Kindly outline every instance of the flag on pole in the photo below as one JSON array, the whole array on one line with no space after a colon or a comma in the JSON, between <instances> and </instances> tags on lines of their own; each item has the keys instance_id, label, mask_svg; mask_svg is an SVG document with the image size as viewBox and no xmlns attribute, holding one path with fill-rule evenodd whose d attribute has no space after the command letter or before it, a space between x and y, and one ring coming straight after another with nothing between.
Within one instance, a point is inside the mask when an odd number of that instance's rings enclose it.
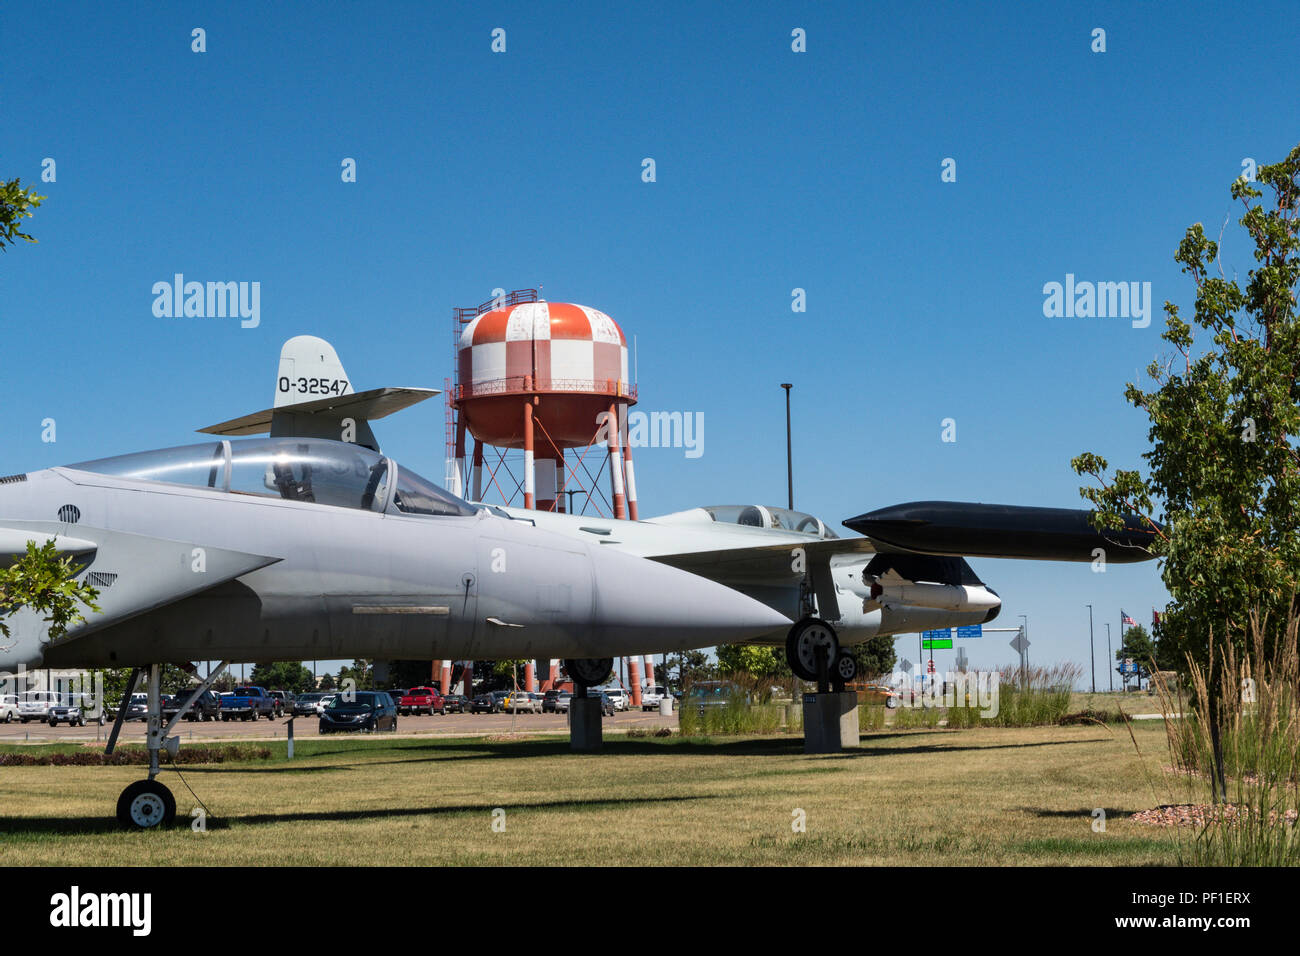
<instances>
[{"instance_id":1,"label":"flag on pole","mask_svg":"<svg viewBox=\"0 0 1300 956\"><path fill-rule=\"evenodd\" d=\"M1124 626L1130 626L1128 627L1136 626L1136 622L1121 609L1122 622Z\"/></svg>"},{"instance_id":2,"label":"flag on pole","mask_svg":"<svg viewBox=\"0 0 1300 956\"><path fill-rule=\"evenodd\" d=\"M1152 621L1153 627L1160 625L1160 614L1153 607L1152 612Z\"/></svg>"}]
</instances>

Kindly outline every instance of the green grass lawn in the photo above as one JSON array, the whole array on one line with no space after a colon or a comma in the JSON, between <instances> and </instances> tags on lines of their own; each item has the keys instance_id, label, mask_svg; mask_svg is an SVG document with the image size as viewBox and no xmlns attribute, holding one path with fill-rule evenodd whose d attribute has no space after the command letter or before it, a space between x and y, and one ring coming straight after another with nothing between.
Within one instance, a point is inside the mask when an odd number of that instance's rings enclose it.
<instances>
[{"instance_id":1,"label":"green grass lawn","mask_svg":"<svg viewBox=\"0 0 1300 956\"><path fill-rule=\"evenodd\" d=\"M167 832L121 832L112 817L118 793L143 773L132 767L7 767L0 769L0 865L349 864L712 864L1176 864L1174 835L1128 821L1127 814L1176 799L1160 770L1167 762L1162 724L1136 727L1140 757L1124 728L1091 726L868 732L859 749L829 756L804 756L800 737L607 739L602 755L571 755L566 738L380 740L349 738L298 741L294 761L284 760L284 743L270 745L272 759L182 768L182 775L211 811L206 834L193 832L188 821L197 802L172 770L161 776L177 797L179 826ZM1106 809L1106 833L1093 833L1091 812ZM504 808L505 832L493 832L493 810ZM806 813L806 833L791 830L796 809Z\"/></svg>"}]
</instances>

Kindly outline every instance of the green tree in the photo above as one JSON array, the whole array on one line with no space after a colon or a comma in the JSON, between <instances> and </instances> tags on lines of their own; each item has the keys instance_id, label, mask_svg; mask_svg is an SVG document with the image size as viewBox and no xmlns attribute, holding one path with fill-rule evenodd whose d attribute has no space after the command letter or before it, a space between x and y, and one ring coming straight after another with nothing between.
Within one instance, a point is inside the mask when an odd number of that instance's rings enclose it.
<instances>
[{"instance_id":1,"label":"green tree","mask_svg":"<svg viewBox=\"0 0 1300 956\"><path fill-rule=\"evenodd\" d=\"M1219 652L1227 643L1244 652L1252 611L1263 619L1266 656L1272 657L1300 592L1300 336L1295 291L1300 272L1297 208L1300 147L1296 146L1282 162L1257 168L1258 186L1240 177L1231 185L1231 195L1245 210L1238 221L1254 246L1255 263L1244 286L1222 272L1220 243L1208 238L1201 223L1188 228L1174 258L1194 282L1196 295L1191 323L1183 319L1176 304L1165 302L1166 324L1162 337L1177 353L1148 367L1152 389L1127 384L1125 398L1149 418L1147 472L1115 470L1099 455L1088 452L1071 460L1076 473L1093 477L1098 486L1079 489L1096 508L1094 523L1101 530L1121 528L1130 512L1154 533L1150 551L1162 560L1162 575L1172 599L1161 620L1161 651L1177 658L1184 673L1196 661L1206 674L1216 801L1225 793L1219 706L1227 686Z\"/></svg>"},{"instance_id":2,"label":"green tree","mask_svg":"<svg viewBox=\"0 0 1300 956\"><path fill-rule=\"evenodd\" d=\"M74 569L71 557L60 557L54 542L51 538L38 548L34 541L27 541L26 552L8 566L0 569L0 638L8 638L10 633L5 619L20 609L27 608L43 616L50 640L58 640L73 626L84 619L81 606L96 612L100 609L95 602L99 592L94 588L72 579L79 569Z\"/></svg>"},{"instance_id":3,"label":"green tree","mask_svg":"<svg viewBox=\"0 0 1300 956\"><path fill-rule=\"evenodd\" d=\"M784 651L770 646L743 644L723 644L715 648L719 672L730 674L744 673L761 678L782 679L792 676L784 655Z\"/></svg>"},{"instance_id":4,"label":"green tree","mask_svg":"<svg viewBox=\"0 0 1300 956\"><path fill-rule=\"evenodd\" d=\"M1219 242L1208 239L1200 223L1188 228L1174 258L1194 282L1196 293L1192 322L1184 321L1176 304L1165 302L1166 328L1161 337L1178 353L1147 368L1154 387L1147 391L1130 382L1125 391L1128 402L1146 412L1150 423L1146 476L1135 470L1110 471L1107 460L1088 452L1071 461L1076 473L1093 477L1098 484L1080 491L1098 509L1093 522L1102 530L1122 527L1125 513L1136 513L1154 533L1150 551L1162 560L1162 576L1172 598L1161 622L1161 644L1177 651L1184 671L1187 655L1211 668L1210 637L1244 648L1250 611L1266 613L1274 642L1300 589L1300 325L1297 321L1295 289L1300 272L1300 242L1296 221L1300 145L1283 162L1258 167L1258 183L1272 194L1268 204L1256 202L1265 193L1242 177L1232 184L1231 195L1245 207L1239 222L1254 245L1255 263L1244 286L1222 274Z\"/></svg>"},{"instance_id":5,"label":"green tree","mask_svg":"<svg viewBox=\"0 0 1300 956\"><path fill-rule=\"evenodd\" d=\"M311 671L300 662L273 662L263 663L259 662L254 664L249 683L256 686L261 686L267 689L285 690L297 694L314 689L314 679Z\"/></svg>"},{"instance_id":6,"label":"green tree","mask_svg":"<svg viewBox=\"0 0 1300 956\"><path fill-rule=\"evenodd\" d=\"M895 635L881 635L872 638L865 642L847 648L857 661L859 678L876 678L893 672L897 658L895 648Z\"/></svg>"},{"instance_id":7,"label":"green tree","mask_svg":"<svg viewBox=\"0 0 1300 956\"><path fill-rule=\"evenodd\" d=\"M711 662L705 652L701 650L687 650L679 653L677 663L677 679L679 687L699 681L712 679L716 678L718 671L717 665Z\"/></svg>"},{"instance_id":8,"label":"green tree","mask_svg":"<svg viewBox=\"0 0 1300 956\"><path fill-rule=\"evenodd\" d=\"M0 251L4 251L7 245L13 244L17 238L33 243L38 240L19 230L22 218L31 218L33 209L37 208L46 197L35 194L34 189L21 187L18 177L6 182L0 181Z\"/></svg>"},{"instance_id":9,"label":"green tree","mask_svg":"<svg viewBox=\"0 0 1300 956\"><path fill-rule=\"evenodd\" d=\"M350 667L346 665L341 667L335 683L340 687L346 686L344 682L348 680L354 681L354 689L358 690L367 689L373 689L373 669L369 660L361 659L355 659Z\"/></svg>"}]
</instances>

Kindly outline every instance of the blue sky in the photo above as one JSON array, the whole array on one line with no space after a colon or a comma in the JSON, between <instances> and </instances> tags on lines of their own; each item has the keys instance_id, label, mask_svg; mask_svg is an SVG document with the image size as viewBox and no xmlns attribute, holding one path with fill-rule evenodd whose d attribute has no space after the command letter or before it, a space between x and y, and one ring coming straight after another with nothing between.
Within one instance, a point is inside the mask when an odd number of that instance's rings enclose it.
<instances>
[{"instance_id":1,"label":"blue sky","mask_svg":"<svg viewBox=\"0 0 1300 956\"><path fill-rule=\"evenodd\" d=\"M1162 349L1160 303L1172 298L1190 312L1191 286L1171 258L1185 227L1201 220L1213 234L1234 209L1226 189L1246 157L1273 162L1294 145L1294 4L1253 4L1247 16L1210 4L528 4L188 4L143 15L132 5L9 3L5 74L0 83L0 175L36 184L49 198L28 225L40 241L0 255L0 357L7 403L0 421L0 473L191 441L194 428L269 405L279 344L303 332L330 339L357 385L441 385L452 369L449 309L487 299L493 288L543 287L544 297L599 307L636 337L641 409L703 413L706 453L688 460L681 449L640 449L635 460L643 515L724 501L785 503L783 380L794 382L795 505L833 522L898 501L932 498L1062 506L1080 503L1069 457L1090 449L1130 467L1144 448L1146 424L1121 393ZM1120 607L1145 624L1166 599L1155 565L1109 569L987 560L972 563L1005 600L1001 626L1029 615L1034 662L1087 661L1088 602L1095 606L1102 686L1106 620L1117 637ZM193 279L261 282L261 322L153 316L151 286L180 272ZM1145 330L1122 318L1045 318L1043 284L1078 280L1150 282L1157 308ZM443 475L444 410L437 400L380 423L386 451L433 478ZM967 646L974 666L993 667L1014 659L1001 634ZM1244 273L1253 260L1240 231L1230 224L1223 259ZM342 158L357 160L357 182L341 182ZM957 442L941 442L941 420L956 419ZM57 181L39 183L44 158L56 160ZM792 289L806 289L807 312L791 312ZM205 29L207 52L191 52L192 28ZM57 442L41 442L44 418L57 420ZM792 29L806 30L807 53L792 52ZM1106 30L1106 52L1091 52L1093 28ZM643 158L655 159L657 182L641 181ZM956 182L941 182L943 159L956 160ZM496 27L506 30L506 53L490 51ZM900 652L915 659L915 637L899 639Z\"/></svg>"}]
</instances>

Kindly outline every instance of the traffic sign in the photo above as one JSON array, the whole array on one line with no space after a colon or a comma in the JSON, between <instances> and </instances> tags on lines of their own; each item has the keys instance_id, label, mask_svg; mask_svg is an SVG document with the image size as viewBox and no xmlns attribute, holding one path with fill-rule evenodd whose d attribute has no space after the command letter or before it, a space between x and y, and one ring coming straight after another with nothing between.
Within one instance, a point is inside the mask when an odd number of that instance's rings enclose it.
<instances>
[{"instance_id":1,"label":"traffic sign","mask_svg":"<svg viewBox=\"0 0 1300 956\"><path fill-rule=\"evenodd\" d=\"M934 674L936 670L934 660L930 659L928 662L927 671L930 674Z\"/></svg>"},{"instance_id":2,"label":"traffic sign","mask_svg":"<svg viewBox=\"0 0 1300 956\"><path fill-rule=\"evenodd\" d=\"M957 630L957 639L973 639L982 637L982 624L958 626Z\"/></svg>"},{"instance_id":3,"label":"traffic sign","mask_svg":"<svg viewBox=\"0 0 1300 956\"><path fill-rule=\"evenodd\" d=\"M956 659L956 665L958 670L964 672L968 663L967 657L963 648L958 648Z\"/></svg>"},{"instance_id":4,"label":"traffic sign","mask_svg":"<svg viewBox=\"0 0 1300 956\"><path fill-rule=\"evenodd\" d=\"M1025 653L1030 643L1023 635L1023 633L1018 633L1016 637L1009 643L1011 647L1021 654Z\"/></svg>"},{"instance_id":5,"label":"traffic sign","mask_svg":"<svg viewBox=\"0 0 1300 956\"><path fill-rule=\"evenodd\" d=\"M910 673L914 667L908 659L903 658L898 667L905 673Z\"/></svg>"},{"instance_id":6,"label":"traffic sign","mask_svg":"<svg viewBox=\"0 0 1300 956\"><path fill-rule=\"evenodd\" d=\"M933 650L938 649L952 649L953 645L951 638L940 638L938 639L926 639L922 641L923 649Z\"/></svg>"},{"instance_id":7,"label":"traffic sign","mask_svg":"<svg viewBox=\"0 0 1300 956\"><path fill-rule=\"evenodd\" d=\"M947 639L951 637L951 628L929 630L921 632L921 637L926 640L939 639Z\"/></svg>"}]
</instances>

